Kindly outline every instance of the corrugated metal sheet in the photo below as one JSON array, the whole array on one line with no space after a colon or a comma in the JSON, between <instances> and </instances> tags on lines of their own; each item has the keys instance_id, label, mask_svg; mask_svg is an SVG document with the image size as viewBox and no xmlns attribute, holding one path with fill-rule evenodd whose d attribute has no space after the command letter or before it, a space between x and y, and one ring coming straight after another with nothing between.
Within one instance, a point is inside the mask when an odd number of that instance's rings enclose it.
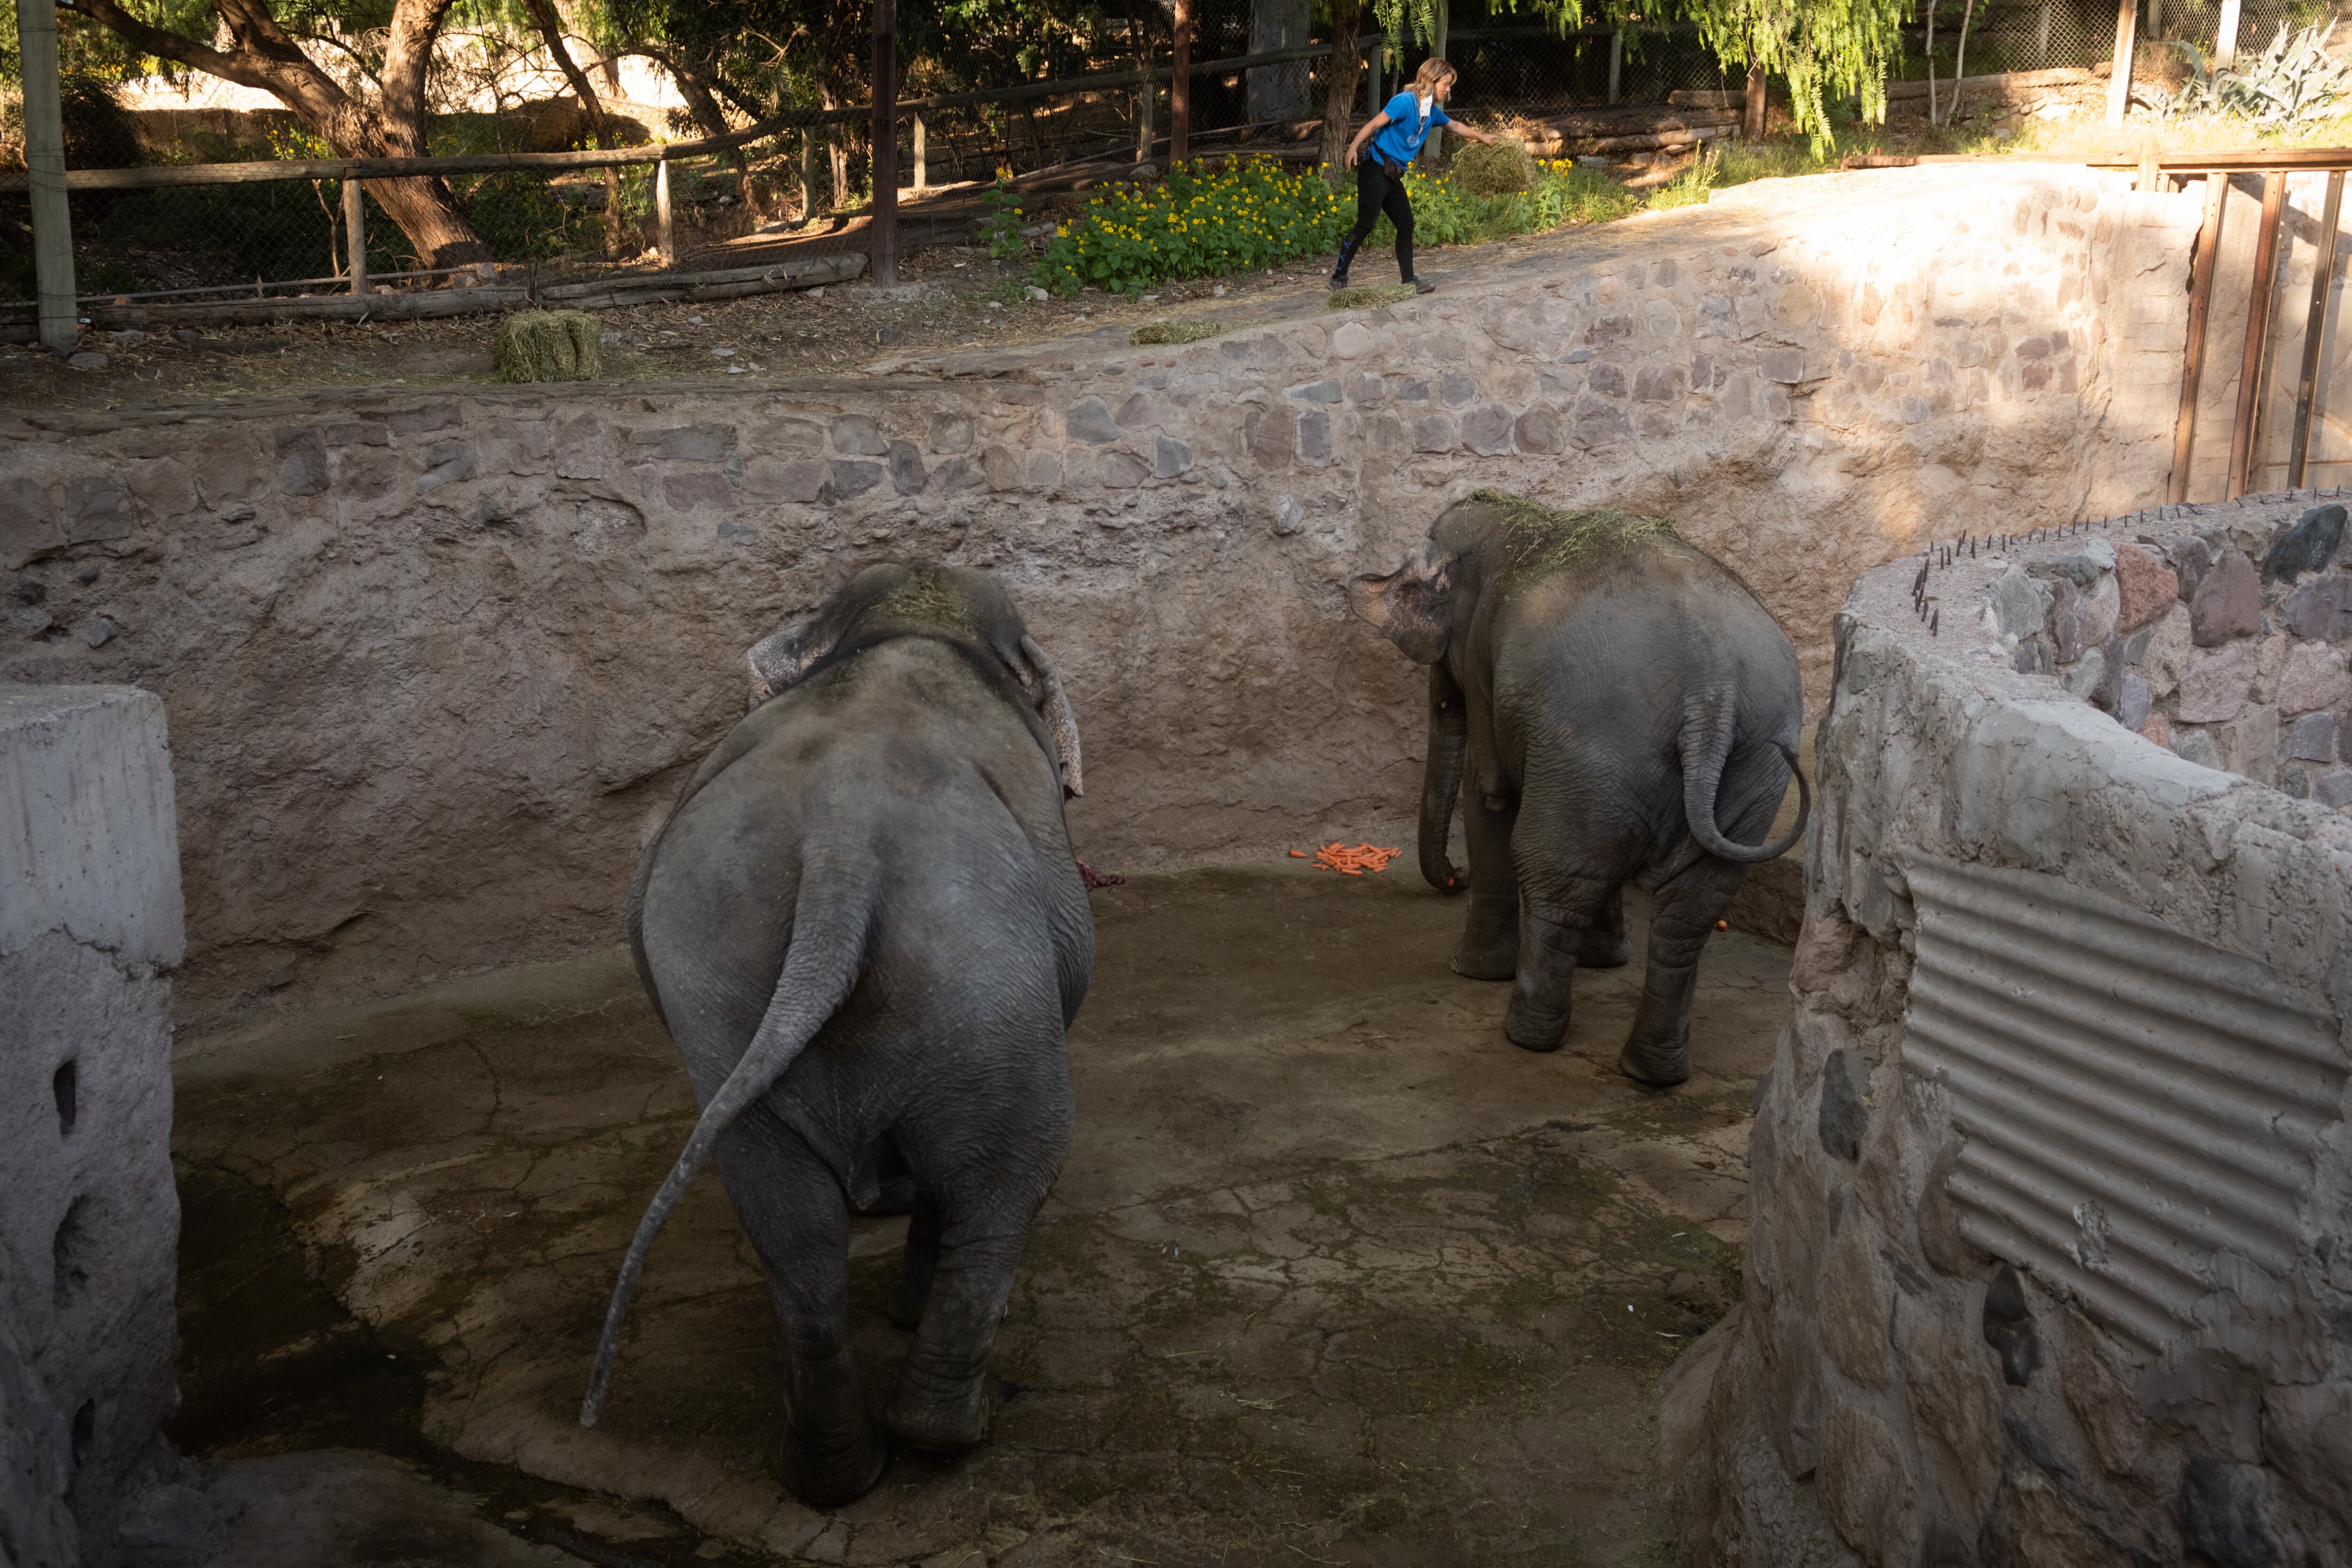
<instances>
[{"instance_id":1,"label":"corrugated metal sheet","mask_svg":"<svg viewBox=\"0 0 2352 1568\"><path fill-rule=\"evenodd\" d=\"M2193 941L2140 911L2049 876L1921 858L1906 868L1917 918L1916 952L1904 1048L1906 1066L1948 1084L1955 1119L1969 1140L1949 1184L1965 1232L1985 1248L2072 1290L2096 1318L2154 1350L2174 1339L2214 1286L2213 1258L2229 1251L2283 1279L2295 1272L2297 1211L2319 1134L2337 1118L2347 1069L2335 1019L2294 1002L2265 966Z\"/></svg>"}]
</instances>

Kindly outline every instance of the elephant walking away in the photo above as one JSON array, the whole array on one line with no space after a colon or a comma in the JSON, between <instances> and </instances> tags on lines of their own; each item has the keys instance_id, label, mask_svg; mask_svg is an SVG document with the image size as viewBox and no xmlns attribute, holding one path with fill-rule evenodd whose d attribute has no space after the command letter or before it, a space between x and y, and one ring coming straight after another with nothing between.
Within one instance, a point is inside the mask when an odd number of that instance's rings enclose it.
<instances>
[{"instance_id":1,"label":"elephant walking away","mask_svg":"<svg viewBox=\"0 0 2352 1568\"><path fill-rule=\"evenodd\" d=\"M1064 1039L1089 984L1094 950L1090 907L1066 835L1063 801L1082 788L1078 733L1056 669L990 575L929 565L869 566L819 608L751 648L752 710L703 762L636 868L626 912L639 976L682 1056L702 1114L645 1217L619 1272L581 1421L598 1419L634 1282L658 1230L697 1175L714 1158L773 1294L788 1388L782 1474L812 1506L838 1506L866 1492L887 1463L886 1436L869 1415L851 1354L845 1310L850 1204L874 1206L878 1171L902 1166L915 1193L903 1266L887 1310L916 1337L882 1420L891 1436L918 1449L953 1449L980 1442L988 1426L986 1370L1033 1218L1062 1166L1075 1112Z\"/></svg>"},{"instance_id":2,"label":"elephant walking away","mask_svg":"<svg viewBox=\"0 0 2352 1568\"><path fill-rule=\"evenodd\" d=\"M1469 978L1514 981L1505 1027L1512 1042L1538 1052L1558 1049L1569 1029L1570 975L1579 963L1604 967L1628 962L1621 889L1629 879L1654 890L1644 990L1619 1068L1639 1082L1666 1088L1688 1078L1690 1014L1700 951L1753 863L1783 855L1803 834L1811 796L1800 773L1801 817L1787 837L1763 845L1795 768L1803 700L1794 647L1738 574L1657 521L1605 510L1563 514L1520 497L1482 489L1445 510L1396 573L1355 578L1349 605L1431 674L1428 746L1418 834L1423 878L1448 893L1464 886L1447 854L1451 820L1464 780L1470 910L1453 968Z\"/></svg>"}]
</instances>

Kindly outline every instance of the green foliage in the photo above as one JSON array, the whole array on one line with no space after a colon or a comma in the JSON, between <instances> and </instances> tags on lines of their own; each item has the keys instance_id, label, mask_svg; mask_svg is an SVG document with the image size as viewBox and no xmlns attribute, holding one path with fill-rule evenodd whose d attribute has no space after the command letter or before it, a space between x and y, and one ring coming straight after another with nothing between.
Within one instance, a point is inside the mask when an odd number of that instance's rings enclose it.
<instances>
[{"instance_id":1,"label":"green foliage","mask_svg":"<svg viewBox=\"0 0 2352 1568\"><path fill-rule=\"evenodd\" d=\"M2165 117L2200 113L2245 119L2260 124L2281 124L2319 119L2352 91L2352 69L2327 56L2325 48L2335 25L2332 20L2324 26L2312 26L2292 35L2283 22L2268 48L2242 59L2233 67L2216 69L2211 58L2186 40L2172 42L2186 58L2189 73L2176 92L2167 95L2159 89L2146 86L2141 90Z\"/></svg>"},{"instance_id":2,"label":"green foliage","mask_svg":"<svg viewBox=\"0 0 2352 1568\"><path fill-rule=\"evenodd\" d=\"M1118 186L1090 201L1082 217L1059 226L1035 272L1038 283L1066 296L1089 285L1115 292L1139 292L1166 279L1217 275L1253 267L1271 267L1334 248L1349 226L1350 208L1316 174L1291 174L1272 159L1258 159L1210 170L1198 162L1177 165L1159 183Z\"/></svg>"},{"instance_id":3,"label":"green foliage","mask_svg":"<svg viewBox=\"0 0 2352 1568\"><path fill-rule=\"evenodd\" d=\"M1682 11L1696 24L1702 44L1720 58L1727 69L1742 76L1754 62L1787 80L1794 121L1820 154L1834 144L1828 106L1831 99L1856 98L1864 121L1881 124L1885 117L1885 84L1901 54L1900 26L1916 10L1915 0L1678 0Z\"/></svg>"},{"instance_id":4,"label":"green foliage","mask_svg":"<svg viewBox=\"0 0 2352 1568\"><path fill-rule=\"evenodd\" d=\"M1704 204L1722 176L1722 156L1716 147L1709 145L1670 182L1653 195L1650 204L1654 208L1668 208Z\"/></svg>"},{"instance_id":5,"label":"green foliage","mask_svg":"<svg viewBox=\"0 0 2352 1568\"><path fill-rule=\"evenodd\" d=\"M1538 160L1533 190L1494 196L1474 195L1448 174L1408 171L1405 185L1413 207L1416 244L1432 247L1481 243L1515 235L1546 232L1561 226L1613 221L1643 207L1643 198L1605 175L1566 160ZM1393 243L1393 228L1383 216L1366 243L1367 251Z\"/></svg>"},{"instance_id":6,"label":"green foliage","mask_svg":"<svg viewBox=\"0 0 2352 1568\"><path fill-rule=\"evenodd\" d=\"M1017 195L1009 179L1000 176L998 183L982 196L988 214L980 224L980 234L992 258L1003 259L1020 256L1024 247L1020 230L1024 215Z\"/></svg>"}]
</instances>

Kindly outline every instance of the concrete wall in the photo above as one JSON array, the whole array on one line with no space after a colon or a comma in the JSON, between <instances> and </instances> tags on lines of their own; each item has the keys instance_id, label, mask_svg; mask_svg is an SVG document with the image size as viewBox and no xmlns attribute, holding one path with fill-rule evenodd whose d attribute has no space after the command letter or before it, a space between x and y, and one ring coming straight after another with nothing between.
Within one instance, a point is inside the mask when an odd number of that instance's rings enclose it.
<instances>
[{"instance_id":1,"label":"concrete wall","mask_svg":"<svg viewBox=\"0 0 2352 1568\"><path fill-rule=\"evenodd\" d=\"M1974 613L2019 560L2033 565L2169 535L2241 537L2257 554L2314 501L2309 495L2127 518L2005 554L1932 565L1924 590L1945 607L1937 633L1916 611L1916 558L1864 575L1843 612L1836 692L1817 740L1820 792L1792 985L1796 1010L1763 1087L1748 1155L1753 1226L1744 1302L1668 1375L1663 1434L1692 1564L2306 1563L2352 1561L2352 1142L2348 1127L2352 825L2331 807L2189 761L2069 692L2057 675L2019 672L2018 637Z\"/></svg>"},{"instance_id":2,"label":"concrete wall","mask_svg":"<svg viewBox=\"0 0 2352 1568\"><path fill-rule=\"evenodd\" d=\"M169 1159L171 986L163 973L182 961L184 942L171 764L161 700L123 687L0 685L0 1383L1 1518L27 1563L100 1560L128 1498L166 1457L157 1425L176 1405L174 1290L179 1213Z\"/></svg>"},{"instance_id":3,"label":"concrete wall","mask_svg":"<svg viewBox=\"0 0 2352 1568\"><path fill-rule=\"evenodd\" d=\"M1710 204L1551 240L1449 279L1445 292L1383 311L1332 317L1315 295L1234 312L1225 336L1181 348L1131 349L1118 331L1020 350L906 359L883 374L798 383L327 393L307 400L94 416L25 414L1 426L0 554L21 577L0 676L38 681L133 679L165 695L178 739L193 952L182 1005L202 1019L272 993L365 994L611 939L633 856L688 764L740 714L740 652L860 558L918 552L1001 570L1069 677L1087 745L1089 795L1071 811L1082 854L1110 866L1266 852L1310 836L1390 830L1412 811L1422 746L1417 671L1343 611L1343 580L1393 563L1444 504L1479 484L1668 513L1749 578L1795 637L1816 700L1828 689L1828 618L1853 575L1967 517L2053 522L2143 498L2164 481L2195 197L2131 195L2119 177L2032 167L1888 171L1742 186Z\"/></svg>"}]
</instances>

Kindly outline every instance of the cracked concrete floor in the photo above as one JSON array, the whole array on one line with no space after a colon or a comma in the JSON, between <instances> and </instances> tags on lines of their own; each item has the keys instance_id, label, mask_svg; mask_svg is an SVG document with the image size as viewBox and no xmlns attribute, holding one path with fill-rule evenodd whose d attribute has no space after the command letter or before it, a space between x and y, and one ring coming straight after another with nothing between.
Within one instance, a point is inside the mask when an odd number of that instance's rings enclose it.
<instances>
[{"instance_id":1,"label":"cracked concrete floor","mask_svg":"<svg viewBox=\"0 0 2352 1568\"><path fill-rule=\"evenodd\" d=\"M688 1087L621 952L472 978L365 1008L280 1016L181 1047L175 1142L186 1206L183 1445L215 1460L327 1448L388 1454L508 1536L602 1564L801 1561L872 1565L1648 1563L1671 1561L1654 1455L1656 1376L1737 1298L1749 1095L1787 1013L1788 952L1738 932L1718 933L1703 962L1692 1082L1670 1095L1643 1094L1612 1070L1643 967L1580 974L1570 1042L1552 1057L1517 1051L1499 1032L1508 987L1459 980L1445 966L1464 911L1409 872L1347 879L1289 866L1139 876L1094 896L1100 949L1093 990L1069 1043L1080 1121L1066 1167L1037 1225L993 1365L998 1402L992 1440L961 1458L898 1455L869 1497L826 1515L784 1495L770 1469L782 1419L766 1294L715 1177L698 1185L653 1254L604 1423L583 1433L573 1419L614 1264L692 1120ZM856 1344L877 1406L908 1340L880 1315L904 1220L858 1220L852 1272Z\"/></svg>"}]
</instances>

